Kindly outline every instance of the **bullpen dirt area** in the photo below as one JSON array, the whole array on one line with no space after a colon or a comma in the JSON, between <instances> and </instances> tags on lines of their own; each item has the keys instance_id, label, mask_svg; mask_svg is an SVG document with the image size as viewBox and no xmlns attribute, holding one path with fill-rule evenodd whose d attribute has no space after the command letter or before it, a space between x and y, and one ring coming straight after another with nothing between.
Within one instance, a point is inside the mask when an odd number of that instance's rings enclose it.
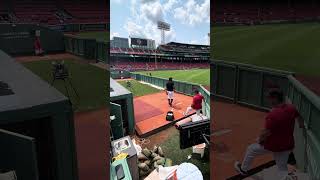
<instances>
[{"instance_id":1,"label":"bullpen dirt area","mask_svg":"<svg viewBox=\"0 0 320 180\"><path fill-rule=\"evenodd\" d=\"M110 147L108 143L110 139L109 134L108 115L109 113L106 107L97 110L85 112L81 112L75 113L74 119L75 125L76 142L78 161L79 180L86 180L94 178L96 180L105 180L110 177L109 172L108 161L109 149Z\"/></svg>"},{"instance_id":2,"label":"bullpen dirt area","mask_svg":"<svg viewBox=\"0 0 320 180\"><path fill-rule=\"evenodd\" d=\"M256 142L256 139L263 128L264 120L266 113L254 110L238 105L225 102L218 101L211 99L212 103L211 112L212 121L211 126L212 131L224 129L232 130L225 134L210 137L211 144L210 149L211 179L218 180L224 180L237 174L233 166L235 161L242 161L244 155L248 145ZM254 162L253 167L266 163L272 160L272 156L267 155L256 159Z\"/></svg>"}]
</instances>

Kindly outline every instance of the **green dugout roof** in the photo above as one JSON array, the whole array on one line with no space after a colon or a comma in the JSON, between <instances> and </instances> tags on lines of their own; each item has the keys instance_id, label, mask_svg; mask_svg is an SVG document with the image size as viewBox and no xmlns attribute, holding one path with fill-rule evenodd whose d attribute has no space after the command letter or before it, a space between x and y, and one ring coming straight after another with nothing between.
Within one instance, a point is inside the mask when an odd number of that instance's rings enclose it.
<instances>
[{"instance_id":1,"label":"green dugout roof","mask_svg":"<svg viewBox=\"0 0 320 180\"><path fill-rule=\"evenodd\" d=\"M41 79L12 58L2 51L0 51L0 113L13 110L21 110L37 106L54 103L56 102L67 101L66 97Z\"/></svg>"},{"instance_id":2,"label":"green dugout roof","mask_svg":"<svg viewBox=\"0 0 320 180\"><path fill-rule=\"evenodd\" d=\"M126 95L130 95L132 93L129 91L114 80L111 77L110 79L110 96L111 100L112 98Z\"/></svg>"}]
</instances>

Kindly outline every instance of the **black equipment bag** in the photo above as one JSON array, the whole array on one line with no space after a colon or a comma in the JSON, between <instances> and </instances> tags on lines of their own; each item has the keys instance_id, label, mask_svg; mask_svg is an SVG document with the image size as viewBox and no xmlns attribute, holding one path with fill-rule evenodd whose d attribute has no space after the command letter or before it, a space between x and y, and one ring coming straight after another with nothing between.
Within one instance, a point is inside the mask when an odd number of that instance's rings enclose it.
<instances>
[{"instance_id":1,"label":"black equipment bag","mask_svg":"<svg viewBox=\"0 0 320 180\"><path fill-rule=\"evenodd\" d=\"M174 121L174 115L173 111L168 111L166 116L166 120L169 121Z\"/></svg>"}]
</instances>

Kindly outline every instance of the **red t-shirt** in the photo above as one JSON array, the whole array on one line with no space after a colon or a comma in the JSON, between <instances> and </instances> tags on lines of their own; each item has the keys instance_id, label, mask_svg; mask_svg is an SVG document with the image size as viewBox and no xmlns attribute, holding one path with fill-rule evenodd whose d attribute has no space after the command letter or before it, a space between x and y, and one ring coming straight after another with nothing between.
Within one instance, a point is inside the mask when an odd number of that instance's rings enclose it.
<instances>
[{"instance_id":1,"label":"red t-shirt","mask_svg":"<svg viewBox=\"0 0 320 180\"><path fill-rule=\"evenodd\" d=\"M293 135L295 124L295 119L300 116L299 115L298 111L296 109L293 105L289 104L283 104L273 108L268 114L265 120L265 129L269 130L270 134L262 144L264 148L273 152L279 152L283 151L292 150L294 147L294 139Z\"/></svg>"},{"instance_id":2,"label":"red t-shirt","mask_svg":"<svg viewBox=\"0 0 320 180\"><path fill-rule=\"evenodd\" d=\"M35 50L36 48L37 50L41 48L41 44L39 38L35 38L37 39L34 41Z\"/></svg>"},{"instance_id":3,"label":"red t-shirt","mask_svg":"<svg viewBox=\"0 0 320 180\"><path fill-rule=\"evenodd\" d=\"M202 100L205 98L200 94L196 94L193 98L192 108L196 110L202 109Z\"/></svg>"}]
</instances>

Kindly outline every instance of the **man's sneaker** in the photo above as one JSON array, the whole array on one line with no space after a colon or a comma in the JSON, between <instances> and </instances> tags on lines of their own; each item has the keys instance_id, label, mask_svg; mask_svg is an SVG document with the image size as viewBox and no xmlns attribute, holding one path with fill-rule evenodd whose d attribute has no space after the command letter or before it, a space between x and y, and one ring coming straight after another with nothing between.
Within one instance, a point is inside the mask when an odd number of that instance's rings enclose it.
<instances>
[{"instance_id":1,"label":"man's sneaker","mask_svg":"<svg viewBox=\"0 0 320 180\"><path fill-rule=\"evenodd\" d=\"M291 172L293 173L290 173L286 176L281 179L282 180L298 180L298 177L294 174L296 173Z\"/></svg>"},{"instance_id":2,"label":"man's sneaker","mask_svg":"<svg viewBox=\"0 0 320 180\"><path fill-rule=\"evenodd\" d=\"M238 172L242 175L248 175L248 172L241 169L241 163L238 161L237 160L234 164L234 167L237 171Z\"/></svg>"}]
</instances>

